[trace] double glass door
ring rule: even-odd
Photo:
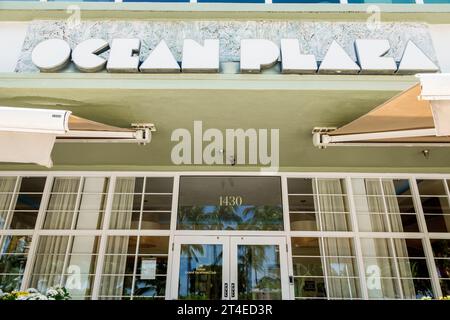
[[[174,243],[174,263],[172,275],[172,289],[171,294],[173,299],[206,300],[236,299],[243,300],[268,300],[289,299],[286,245],[286,239],[282,237],[208,236],[176,236]]]

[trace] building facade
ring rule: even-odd
[[[0,105],[5,107],[62,110],[109,126],[151,128],[150,136],[135,143],[109,140],[107,133],[97,142],[90,136],[72,141],[57,135],[48,168],[35,164],[3,162],[0,166],[0,289],[5,292],[30,288],[41,290],[57,285],[66,286],[74,299],[273,299],[417,299],[450,295],[450,155],[447,145],[434,143],[333,146],[322,148],[315,146],[311,132],[340,127],[364,114],[418,83],[417,73],[450,73],[450,4],[446,1],[394,1],[384,4],[342,0],[323,3],[300,3],[293,1],[252,1],[236,3],[165,3],[126,0],[88,2],[0,1]],[[14,153],[23,154],[34,145],[21,146]],[[3,147],[3,155],[13,152]]]

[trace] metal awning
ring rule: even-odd
[[[317,147],[336,146],[444,146],[450,146],[450,88],[449,75],[426,75],[420,76],[421,82],[387,101],[361,117],[339,128],[313,128],[313,142]]]
[[[153,124],[134,124],[132,128],[122,128],[108,125],[72,115],[71,111],[63,110],[37,109],[5,107],[0,107],[0,162],[25,163],[34,163],[48,167],[52,167],[51,154],[55,142],[87,142],[106,143],[110,142],[147,144],[151,141],[151,131],[155,131]]]

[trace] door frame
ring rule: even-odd
[[[247,236],[230,236],[230,286],[230,300],[238,300],[238,294],[237,290],[238,286],[238,266],[237,255],[238,251],[237,249],[239,245],[279,245],[280,273],[282,300],[288,300],[290,296],[289,274],[288,267],[288,261],[286,237],[281,237],[271,236],[267,237]],[[236,287],[236,293],[233,292],[233,287]]]
[[[229,267],[229,254],[225,254],[229,252],[229,236],[174,236],[173,246],[174,250],[172,257],[172,263],[170,296],[171,299],[178,299],[179,278],[180,264],[181,245],[184,244],[212,244],[210,245],[218,244],[222,245],[222,253],[223,251],[222,260],[222,300],[229,299],[225,295],[227,294],[225,288],[226,283],[228,283]]]
[[[183,244],[218,244],[222,245],[223,254],[222,261],[222,300],[229,300],[227,299],[237,300],[237,293],[232,297],[232,289],[233,283],[237,291],[237,245],[279,245],[280,263],[280,271],[282,294],[282,300],[290,299],[289,268],[287,246],[287,240],[286,236],[263,236],[227,235],[175,235],[173,239],[173,247],[171,267],[170,285],[169,292],[169,298],[174,300],[178,299],[181,246]]]

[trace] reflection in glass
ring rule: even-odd
[[[17,236],[5,236],[3,239],[3,243],[0,244],[0,289],[5,292],[9,292],[15,290],[19,291],[27,259],[31,237],[29,236],[15,235]]]
[[[85,299],[90,297],[93,283],[97,258],[99,238],[95,236],[41,236],[39,239],[35,263],[32,271],[31,286],[44,293],[47,288],[57,285],[61,285],[66,287],[71,295],[76,299]]]
[[[146,178],[144,191],[144,178],[126,177],[121,177],[116,180],[115,190],[113,199],[110,225],[110,229],[169,229],[172,203],[172,196],[173,178],[158,177],[156,178]]]
[[[238,245],[238,300],[281,300],[282,296],[281,287],[281,278],[280,263],[279,246],[275,245]]]
[[[318,298],[359,299],[361,296],[361,291],[359,285],[358,270],[353,245],[353,240],[348,238],[319,238],[297,237],[292,239],[293,268],[295,281],[294,283],[296,298]],[[324,267],[327,271],[325,277]]]
[[[40,207],[42,197],[42,193],[45,185],[46,179],[45,177],[23,177],[21,181],[19,192],[15,202],[13,214],[9,228],[13,229],[34,229],[37,217],[38,211]],[[0,225],[2,219],[0,214]],[[0,208],[3,206],[0,203]]]
[[[328,178],[309,179],[297,178],[289,178],[288,183],[290,222],[291,230],[300,231],[350,231],[351,227],[349,217],[349,210],[344,179]]]
[[[283,230],[283,215],[281,199],[281,182],[279,177],[180,177],[180,190],[177,229],[182,230]]]
[[[434,258],[435,263],[443,295],[450,295],[450,240],[446,239],[432,239],[431,242]]]
[[[222,245],[202,244],[181,244],[178,296],[179,299],[196,300],[220,300],[222,297],[222,266],[223,250]]]
[[[103,274],[99,297],[102,299],[163,299],[165,295],[165,285],[166,281],[168,248],[169,238],[164,236],[159,237],[153,236],[127,237],[129,236],[109,236],[107,244],[106,253],[103,266]]]
[[[0,229],[3,229],[4,225],[5,225],[8,212],[9,209],[11,204],[11,201],[16,183],[17,178],[15,177],[0,177]]]
[[[431,283],[421,240],[419,239],[393,239],[392,244],[390,239],[378,239],[361,239],[361,243],[365,268],[367,286],[370,299],[381,299],[385,298],[392,299],[398,298],[409,299],[419,299],[424,296],[433,296]],[[399,288],[398,278],[400,278],[402,289]]]
[[[377,232],[419,232],[419,227],[417,221],[416,212],[410,189],[409,181],[405,179],[359,179],[352,179],[352,186],[354,194],[354,200],[360,231]]]
[[[427,228],[429,232],[450,232],[450,211],[449,200],[446,192],[444,180],[426,180],[417,180],[423,212],[424,211]]]

